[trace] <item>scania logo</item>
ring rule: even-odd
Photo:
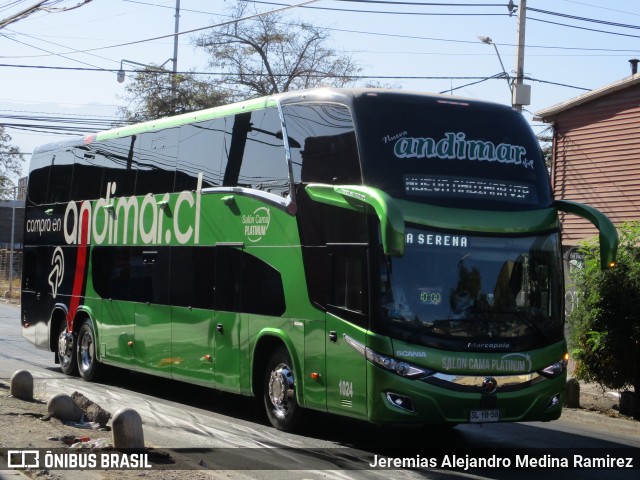
[[[417,351],[397,351],[396,354],[397,357],[417,357],[426,358],[427,356],[425,352]]]
[[[483,394],[492,394],[496,392],[497,388],[497,381],[495,378],[491,377],[485,377],[482,383],[481,389]]]

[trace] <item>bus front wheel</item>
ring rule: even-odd
[[[265,409],[270,423],[278,430],[289,432],[294,431],[300,422],[301,414],[301,409],[297,402],[295,389],[296,387],[292,364],[288,353],[286,349],[280,348],[270,357],[265,373],[263,395]]]
[[[67,324],[66,320],[62,320],[58,332],[58,358],[62,372],[67,375],[77,375],[77,370],[74,336],[67,331]]]
[[[92,381],[96,376],[99,366],[96,357],[96,352],[95,335],[93,325],[90,319],[86,318],[84,321],[78,333],[77,350],[77,363],[80,376],[86,381]]]

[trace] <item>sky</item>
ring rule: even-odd
[[[124,103],[126,81],[118,84],[116,73],[122,61],[159,65],[173,57],[176,0],[94,0],[78,9],[62,12],[40,12],[0,29],[0,121],[12,138],[12,143],[25,153],[25,172],[33,148],[70,137],[41,131],[42,116],[87,117],[108,123]],[[287,10],[288,19],[300,19],[331,31],[331,46],[342,54],[351,55],[369,81],[391,84],[406,90],[440,93],[507,104],[512,102],[506,79],[484,79],[502,73],[501,60],[509,76],[515,71],[518,24],[517,12],[509,16],[509,0],[465,0],[443,1],[320,0],[312,4]],[[537,135],[549,127],[534,119],[535,112],[631,75],[628,59],[640,58],[640,2],[633,0],[528,0],[525,33],[524,66],[525,84],[531,85],[531,102],[523,112]],[[209,26],[227,20],[228,6],[236,0],[180,0],[179,31],[184,32]],[[199,33],[186,33],[179,36],[177,71],[211,72],[205,52],[193,45]],[[32,4],[37,0],[0,0],[0,21]],[[304,0],[251,1],[260,13],[296,4]],[[82,0],[58,0],[57,7],[73,6]],[[490,36],[495,46],[481,42],[479,36]],[[105,128],[91,125],[87,133]],[[124,63],[125,69],[139,68],[134,64]],[[522,0],[512,0],[517,7]]]

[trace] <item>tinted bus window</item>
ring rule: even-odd
[[[235,248],[223,246],[217,246],[216,251],[215,288],[215,309],[221,311],[240,312],[241,288],[241,277],[242,251]]]
[[[204,309],[214,309],[215,268],[216,252],[215,247],[173,247],[171,253],[171,275],[172,279],[170,293],[171,305]]]
[[[336,104],[301,104],[282,106],[288,134],[295,182],[341,184],[361,184],[361,176],[358,151],[352,118],[348,107]]]
[[[156,194],[165,193],[173,191],[177,157],[179,133],[180,129],[174,128],[157,132],[145,133],[139,136],[137,143],[137,172],[135,190],[136,195],[143,196],[149,193]]]
[[[242,290],[243,294],[242,299],[242,311],[246,313],[251,313],[265,315],[279,316],[283,314],[286,309],[283,285],[281,275],[278,271],[263,261],[254,256],[246,253],[243,257],[242,268]]]
[[[96,157],[95,153],[91,152],[87,146],[73,148],[73,153],[75,160],[73,183],[71,191],[71,199],[75,201],[87,200],[91,200],[99,198],[107,192],[101,192],[101,180],[103,172],[103,165],[100,157]]]
[[[73,176],[74,158],[73,150],[71,147],[58,150],[51,156],[51,167],[49,178],[49,185],[47,197],[47,203],[61,203],[69,201]]]
[[[131,247],[109,247],[95,246],[92,251],[92,278],[95,291],[102,298],[109,299],[130,301],[130,296],[131,271],[130,268]]]
[[[355,103],[360,145],[363,155],[364,180],[369,185],[382,189],[394,197],[415,201],[460,208],[510,210],[544,208],[551,204],[550,183],[538,142],[525,119],[515,110],[499,105],[414,96],[380,95],[359,97]]]
[[[332,246],[330,255],[331,263],[331,277],[328,307],[337,314],[365,327],[368,307],[367,255],[367,249],[362,247]]]
[[[167,305],[169,296],[169,247],[154,248],[144,247],[131,247],[130,268],[130,297],[133,302],[145,302],[162,305]]]
[[[53,153],[38,153],[33,155],[30,165],[30,170],[28,184],[28,200],[30,204],[40,205],[46,202],[50,169]]]
[[[232,124],[232,118],[221,118],[213,120],[189,125],[185,125],[180,128],[180,140],[178,154],[178,163],[174,191],[196,190],[198,174],[202,172],[203,178],[202,188],[214,187],[222,185],[221,164],[223,154],[231,140],[231,128],[226,126]]]
[[[289,175],[282,136],[282,129],[277,108],[271,108],[252,112],[249,120],[244,114],[236,116],[233,132],[232,147],[234,151],[230,153],[229,163],[227,173],[232,172],[237,168],[238,155],[233,147],[242,148],[242,157],[235,185],[265,191],[284,197],[289,193]],[[225,177],[225,184],[233,184],[233,174]]]
[[[222,246],[216,246],[215,306],[215,310],[278,316],[282,315],[286,308],[283,285],[281,275],[278,271],[265,262],[246,252],[232,247]]]
[[[127,137],[97,142],[90,145],[91,151],[95,156],[95,162],[101,162],[104,166],[104,171],[101,192],[104,196],[106,189],[108,183],[116,184],[115,192],[112,197],[130,196],[134,194],[135,181],[137,164],[134,158],[134,148],[136,144],[136,136]]]

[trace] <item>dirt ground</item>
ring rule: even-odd
[[[69,448],[68,444],[72,439],[88,437],[94,442],[101,438],[105,442],[111,442],[111,432],[85,429],[66,425],[55,418],[48,418],[47,406],[44,400],[24,401],[10,396],[8,383],[0,380],[0,449],[13,448],[44,448],[48,449]],[[34,471],[24,470],[23,474],[35,479],[49,480],[72,480],[76,479],[93,480],[173,479],[184,478],[186,469],[189,469],[188,476],[193,479],[230,478],[229,472],[197,470],[198,465],[194,465],[192,460],[181,457],[174,452],[148,448],[150,463],[162,464],[172,470],[108,471],[103,470],[85,471],[54,471],[40,470]],[[580,384],[580,410],[589,410],[601,415],[627,419],[634,423],[632,418],[621,415],[618,411],[618,398],[594,384]],[[66,437],[67,443],[56,438]],[[0,479],[4,478],[0,471]],[[34,395],[38,397],[37,389]]]
[[[0,449],[28,449],[32,448],[61,449],[69,448],[75,439],[90,438],[86,446],[100,440],[111,445],[111,430],[102,431],[66,425],[58,419],[48,416],[47,402],[40,399],[32,401],[24,401],[10,395],[10,387],[8,382],[0,381]],[[163,470],[121,470],[115,471],[101,470],[85,471],[73,470],[21,470],[22,474],[38,480],[97,480],[170,479],[183,479],[187,472],[190,479],[201,480],[216,478],[229,478],[224,472],[206,471],[201,469],[191,460],[169,451],[150,447],[146,441],[148,458],[151,464],[162,465]],[[108,445],[105,450],[98,450],[108,452],[114,450]],[[0,472],[0,479],[4,479],[3,472]],[[1,463],[6,465],[6,458]],[[37,389],[34,395],[38,397]]]

